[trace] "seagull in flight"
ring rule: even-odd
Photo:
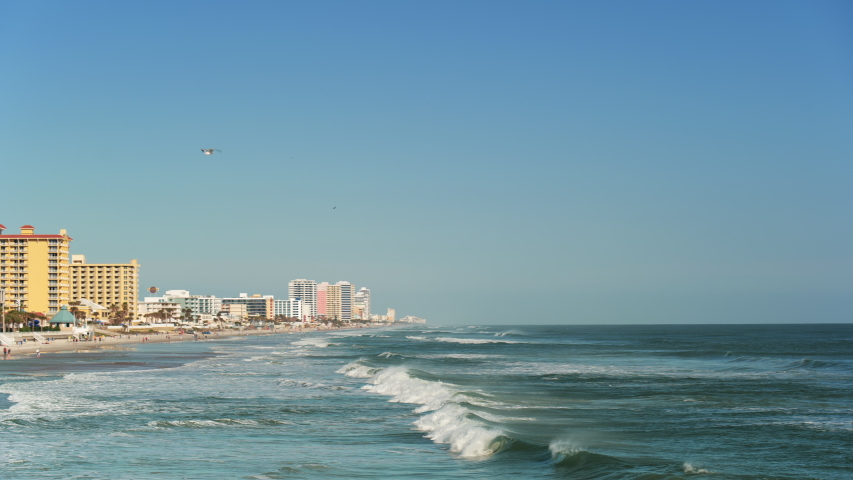
[[[213,155],[215,151],[216,152],[221,152],[221,150],[217,149],[201,149],[204,155]]]

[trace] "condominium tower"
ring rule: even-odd
[[[131,260],[129,264],[87,264],[85,255],[72,255],[72,262],[70,266],[71,288],[71,301],[77,301],[88,300],[104,307],[108,307],[114,304],[120,306],[127,304],[128,310],[131,314],[131,318],[136,318],[138,313],[139,265],[136,259]]]
[[[303,303],[303,320],[313,317],[317,314],[317,284],[314,280],[300,279],[290,281],[288,285],[289,300],[301,299]]]
[[[334,285],[328,285],[326,289],[326,316],[330,318],[346,321],[352,320],[354,290],[354,286],[348,282],[338,282]]]
[[[21,310],[51,314],[58,313],[60,306],[68,303],[70,299],[68,252],[71,239],[63,228],[58,235],[35,235],[35,227],[28,225],[22,226],[20,235],[6,235],[2,232],[7,228],[0,224],[0,289],[5,289],[7,304]]]
[[[361,319],[368,320],[370,319],[371,312],[370,305],[371,307],[370,290],[362,286],[354,296],[353,301],[353,315]]]

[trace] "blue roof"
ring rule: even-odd
[[[74,315],[69,311],[68,312],[67,306],[63,305],[58,313],[53,317],[51,319],[49,323],[75,323],[76,319]]]

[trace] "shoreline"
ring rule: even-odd
[[[96,340],[84,341],[70,341],[70,337],[44,343],[36,341],[29,341],[22,345],[14,345],[10,347],[3,345],[0,349],[0,360],[13,360],[17,358],[28,358],[45,353],[57,353],[97,349],[103,347],[147,343],[168,343],[194,341],[212,341],[237,337],[265,335],[284,335],[323,331],[328,330],[314,327],[301,329],[261,330],[245,330],[241,331],[227,330],[211,330],[211,334],[186,334],[160,332],[156,333],[122,334],[114,336],[99,336]],[[11,350],[10,354],[2,355],[3,349]]]

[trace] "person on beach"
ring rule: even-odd
[[[37,357],[40,357],[40,350],[38,347],[36,350]]]

